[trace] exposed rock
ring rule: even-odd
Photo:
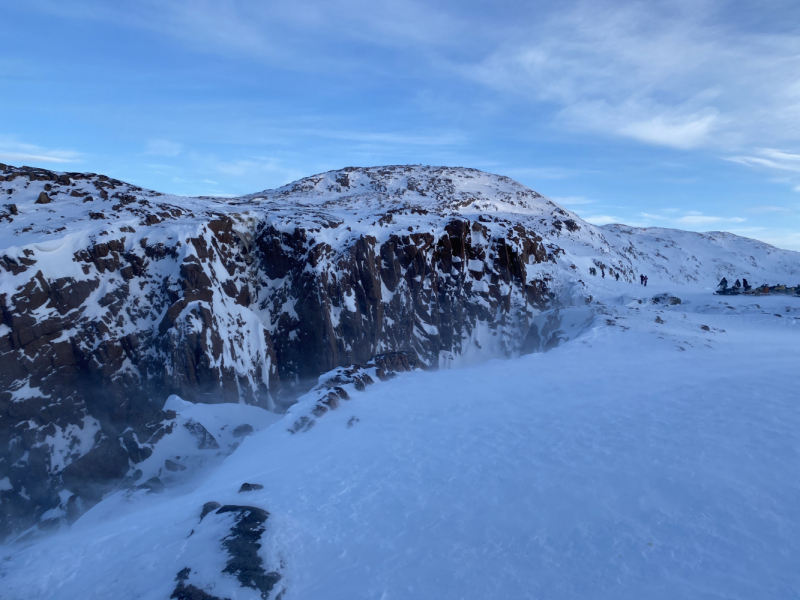
[[[661,293],[653,296],[652,301],[653,304],[676,305],[681,304],[681,299],[669,293]]]
[[[253,433],[255,429],[251,425],[247,424],[243,424],[238,426],[233,430],[232,434],[234,438],[238,438],[247,436]]]
[[[200,519],[201,522],[206,515],[215,510],[221,507],[220,503],[213,501],[211,501],[204,504],[201,512]]]
[[[257,590],[261,593],[261,597],[266,600],[274,586],[281,580],[281,575],[275,571],[266,572],[257,551],[261,548],[260,540],[265,530],[264,525],[269,516],[268,512],[255,507],[227,505],[217,510],[217,514],[231,513],[235,514],[235,524],[230,533],[223,541],[223,546],[227,551],[230,557],[223,572],[234,575],[243,587],[249,587]]]
[[[149,479],[135,489],[142,490],[146,490],[151,493],[159,494],[165,492],[165,487],[162,481],[158,477],[154,477]]]
[[[199,449],[219,449],[219,445],[216,439],[206,429],[202,424],[190,419],[183,426],[195,437],[198,450]]]
[[[267,600],[283,576],[277,569],[268,570],[259,554],[262,537],[265,532],[265,524],[270,515],[267,511],[253,506],[221,505],[215,502],[209,502],[204,505],[201,517],[201,527],[204,518],[222,519],[233,516],[233,524],[227,533],[219,542],[228,556],[223,572],[236,578],[241,587],[249,588],[258,592],[262,599]],[[194,570],[189,566],[180,570],[176,577],[177,585],[170,598],[211,600],[215,598],[203,590],[202,583],[210,575],[203,569]],[[217,548],[200,547],[193,549],[191,540],[187,555],[190,557],[194,553],[201,555],[218,551]],[[280,597],[284,590],[278,590],[276,597]]]
[[[199,588],[191,584],[185,584],[191,573],[191,569],[187,567],[177,573],[175,580],[179,582],[169,598],[179,600],[226,600],[210,594]]]
[[[243,483],[239,489],[239,493],[254,491],[261,490],[264,486],[260,484]]]
[[[39,195],[35,203],[38,204],[47,204],[51,203],[51,199],[45,191],[42,191]]]
[[[174,472],[185,471],[186,467],[183,465],[175,462],[169,459],[165,459],[165,468],[169,471]]]

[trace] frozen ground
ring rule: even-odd
[[[259,597],[222,571],[225,559],[217,537],[230,524],[214,514],[199,524],[201,506],[208,501],[260,507],[270,512],[259,555],[282,573],[283,600],[418,600],[549,598],[554,599],[799,598],[800,589],[800,297],[728,298],[678,291],[685,303],[667,308],[650,305],[646,298],[661,290],[629,285],[627,296],[606,295],[589,330],[551,352],[461,369],[409,374],[368,388],[321,418],[309,432],[291,435],[286,430],[298,411],[245,440],[233,454],[179,490],[111,496],[84,516],[70,529],[41,539],[0,547],[0,597],[5,599],[66,598],[167,599],[175,587],[175,573],[190,565],[192,583],[208,593],[229,599]],[[263,490],[237,493],[242,482],[263,484]],[[195,420],[213,418],[195,410]]]

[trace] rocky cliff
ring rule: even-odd
[[[688,243],[663,230],[595,227],[541,195],[509,179],[469,169],[412,166],[348,169],[313,176],[281,188],[239,198],[187,198],[160,194],[103,176],[0,166],[0,443],[0,536],[35,525],[53,525],[72,518],[120,484],[133,485],[157,443],[176,428],[175,414],[162,408],[170,393],[196,403],[247,403],[281,413],[322,374],[345,365],[364,365],[377,355],[402,352],[424,368],[446,367],[487,355],[511,355],[548,348],[563,338],[560,310],[592,303],[586,282],[596,270],[615,282],[633,282],[641,271],[677,283],[711,283],[721,275],[742,272],[753,281],[765,273],[800,273],[795,254],[726,234],[686,234]]]

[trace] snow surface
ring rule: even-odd
[[[565,599],[790,598],[800,597],[800,401],[800,297],[716,297],[702,290],[598,284],[594,317],[589,325],[566,321],[581,331],[553,351],[459,369],[412,373],[369,387],[320,419],[310,431],[291,435],[286,429],[307,406],[302,399],[285,417],[243,441],[222,463],[210,461],[204,474],[162,494],[116,493],[89,511],[69,530],[0,548],[0,596],[4,599],[73,598],[166,599],[174,589],[176,572],[191,564],[197,572],[196,585],[222,598],[256,598],[257,594],[221,572],[226,559],[219,540],[230,525],[221,515],[198,526],[200,509],[207,501],[261,507],[270,513],[260,552],[266,565],[282,565],[284,600],[539,598]],[[184,406],[174,397],[167,405],[178,411],[203,411],[191,416],[222,432],[223,411],[252,408],[235,405]],[[652,295],[672,291],[684,300],[676,306],[653,305]],[[263,484],[264,489],[238,494],[242,482]],[[247,416],[240,412],[228,420],[232,424]]]

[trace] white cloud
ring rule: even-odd
[[[652,213],[641,212],[638,216],[646,220],[651,221],[663,221],[671,218],[663,215],[652,214]]]
[[[582,196],[575,196],[559,197],[551,196],[550,198],[558,203],[562,205],[570,206],[579,205],[584,205],[594,203],[595,201]]]
[[[718,117],[714,110],[714,114],[696,115],[688,115],[678,118],[669,118],[664,115],[657,115],[646,121],[635,122],[619,127],[619,133],[644,142],[684,149],[691,148],[705,144],[713,130],[714,124]]]
[[[767,149],[759,149],[762,154],[774,159],[781,161],[786,161],[790,163],[795,163],[800,164],[800,154],[794,154],[781,151],[773,149],[765,148]]]
[[[713,224],[736,223],[743,223],[746,219],[739,217],[727,217],[710,215],[706,215],[698,211],[685,211],[682,216],[674,216],[676,211],[668,209],[664,211],[670,214],[656,214],[644,212],[639,213],[639,217],[647,222],[658,222],[664,224],[668,224],[676,227],[687,226],[696,226]]]
[[[800,165],[795,165],[791,163],[782,163],[777,161],[759,157],[747,156],[738,156],[728,158],[727,160],[752,167],[759,167],[778,170],[796,172],[800,173]]]
[[[156,139],[148,142],[146,146],[146,154],[159,156],[172,157],[178,156],[182,153],[183,147],[181,144],[167,140],[161,139]]]
[[[224,175],[231,177],[250,179],[260,181],[265,175],[269,175],[271,180],[279,181],[279,185],[292,182],[304,176],[304,174],[295,169],[284,167],[276,159],[257,157],[252,159],[243,159],[230,162],[220,162],[215,164],[216,170]]]
[[[464,143],[466,139],[463,135],[447,133],[436,135],[416,135],[398,132],[374,132],[335,130],[320,128],[308,129],[301,128],[281,131],[287,135],[306,135],[348,141],[393,145],[432,146],[446,146]]]
[[[677,223],[689,225],[702,225],[720,223],[740,223],[745,221],[746,219],[738,217],[724,217],[696,214],[688,215],[675,219]]]
[[[604,215],[596,215],[583,217],[582,216],[583,220],[595,225],[603,225],[619,223],[624,222],[619,218],[614,216]]]
[[[726,160],[764,171],[775,171],[781,173],[781,176],[773,179],[773,181],[793,185],[794,191],[800,191],[800,185],[795,185],[800,177],[800,154],[787,152],[770,148],[763,148],[755,150],[756,156],[739,156],[727,157]]]
[[[18,164],[27,163],[41,163],[64,164],[78,162],[81,155],[76,151],[47,149],[36,145],[19,142],[12,138],[8,137],[0,137],[0,161],[5,161]]]
[[[788,207],[765,205],[761,205],[759,206],[754,206],[749,209],[750,212],[757,214],[774,213],[781,212],[786,213],[792,210]]]
[[[560,4],[564,8],[549,15],[545,12],[534,26],[525,28],[483,59],[460,69],[464,74],[491,87],[561,107],[559,123],[576,130],[589,130],[677,148],[711,147],[717,149],[794,140],[800,138],[800,85],[792,74],[800,72],[800,36],[787,32],[741,29],[723,2],[622,3],[597,0]]]
[[[430,49],[448,44],[455,32],[465,28],[459,12],[437,7],[436,3],[413,0],[394,0],[390,2],[374,2],[370,0],[340,0],[336,2],[321,0],[305,0],[300,4],[288,2],[257,2],[246,0],[226,0],[220,3],[209,0],[132,0],[122,3],[97,2],[92,0],[28,0],[36,8],[64,17],[96,20],[154,31],[174,38],[199,51],[224,55],[239,54],[257,58],[289,69],[310,70],[332,68],[342,70],[360,67],[365,72],[386,69],[363,47],[392,48],[424,54]],[[356,52],[340,52],[347,44],[354,44]]]
[[[580,171],[573,169],[558,167],[526,167],[522,168],[513,168],[503,170],[503,174],[510,177],[519,179],[523,178],[531,180],[534,179],[564,179],[573,176]]]

